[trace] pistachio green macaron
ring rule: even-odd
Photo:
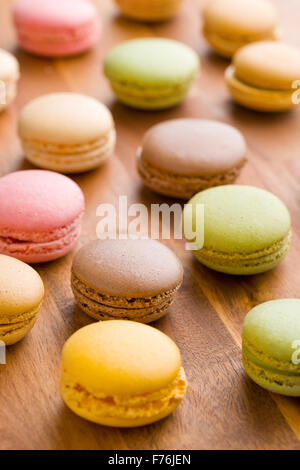
[[[199,59],[195,51],[186,45],[175,40],[157,38],[134,39],[123,43],[114,48],[106,57],[104,63],[104,73],[109,80],[112,88],[119,100],[126,105],[136,108],[147,110],[158,110],[172,107],[184,99],[199,69]]]
[[[300,299],[280,299],[263,303],[255,307],[249,312],[244,321],[242,336],[242,352],[243,362],[246,372],[252,380],[262,387],[272,392],[289,396],[300,396]]]
[[[199,203],[204,206],[204,244],[202,248],[193,250],[193,254],[201,263],[210,268],[225,273],[239,275],[245,275],[261,273],[270,270],[283,260],[289,249],[291,237],[291,220],[288,210],[281,200],[268,191],[253,186],[233,185],[227,185],[208,189],[197,194],[189,202],[190,210],[185,208],[184,222],[186,234],[187,225],[196,230],[203,229],[196,219],[196,207]]]

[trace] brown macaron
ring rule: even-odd
[[[145,185],[152,190],[163,195],[185,199],[189,199],[195,194],[210,187],[233,183],[239,174],[246,160],[246,143],[241,133],[231,126],[217,121],[186,118],[166,121],[152,127],[144,136],[141,148],[138,149],[138,171]]]
[[[149,239],[140,239],[136,240],[126,239],[118,239],[114,240],[98,240],[86,245],[79,250],[74,259],[72,269],[71,285],[76,300],[80,308],[90,316],[98,320],[125,319],[148,323],[158,319],[165,315],[175,296],[182,282],[183,276],[183,269],[180,261],[172,251],[160,242]]]

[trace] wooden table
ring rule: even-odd
[[[67,90],[93,95],[110,107],[115,118],[118,137],[115,155],[102,169],[74,178],[84,191],[87,207],[83,223],[83,234],[79,245],[96,238],[96,208],[101,202],[117,203],[119,195],[127,195],[129,203],[140,202],[147,204],[174,201],[158,196],[143,188],[136,171],[136,150],[146,129],[162,120],[184,116],[217,119],[235,125],[245,134],[249,149],[249,161],[238,182],[256,185],[272,191],[286,203],[292,214],[294,234],[292,248],[286,260],[272,272],[251,277],[231,277],[208,270],[195,262],[191,253],[186,251],[182,240],[167,243],[179,254],[185,269],[184,284],[168,316],[154,324],[173,338],[180,347],[189,383],[188,394],[180,407],[171,417],[151,426],[129,430],[110,429],[92,424],[79,418],[63,405],[58,388],[61,349],[66,339],[75,331],[91,321],[76,306],[70,287],[70,267],[73,254],[57,261],[37,267],[46,284],[46,298],[37,324],[24,341],[8,349],[6,365],[0,365],[0,449],[160,449],[300,449],[300,400],[269,394],[246,378],[241,362],[241,327],[244,316],[252,307],[264,301],[282,297],[299,297],[300,247],[300,196],[299,187],[300,173],[299,142],[300,108],[286,114],[270,115],[260,114],[243,109],[232,103],[224,84],[223,73],[227,63],[211,54],[200,32],[200,8],[204,1],[187,0],[179,18],[164,24],[151,26],[127,21],[119,16],[113,2],[104,0],[95,1],[103,19],[103,34],[98,48],[86,55],[74,59],[51,61],[35,58],[18,50],[10,20],[11,0],[0,0],[0,46],[15,53],[21,64],[22,77],[16,102],[0,118],[0,175],[30,166],[24,159],[16,133],[16,122],[19,111],[29,100],[44,93]],[[178,39],[194,47],[202,58],[202,73],[183,105],[164,112],[141,112],[126,108],[116,102],[102,73],[101,65],[103,57],[112,46],[124,40],[147,36],[158,36]],[[298,0],[276,0],[283,27],[283,38],[300,47],[299,25],[300,5]]]

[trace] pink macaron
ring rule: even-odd
[[[28,263],[35,263],[49,261],[62,257],[70,251],[79,239],[81,228],[81,220],[84,210],[84,196],[78,185],[69,178],[58,173],[41,170],[28,170],[11,173],[0,178],[0,253],[11,256]]]
[[[94,5],[88,0],[18,0],[13,9],[13,16],[18,36],[19,46],[28,52],[38,55],[49,57],[58,57],[69,56],[81,53],[89,49],[95,45],[99,39],[100,27],[98,14]]]

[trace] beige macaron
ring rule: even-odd
[[[18,128],[24,152],[28,160],[35,165],[42,168],[65,173],[74,173],[88,171],[100,166],[112,153],[114,149],[116,136],[113,119],[111,114],[107,107],[92,97],[76,93],[64,92],[44,95],[31,101],[21,111]]]
[[[35,323],[44,295],[44,288],[43,283],[38,273],[30,266],[14,258],[4,255],[0,255],[0,341],[7,345],[11,345],[21,340],[31,329]]]
[[[183,199],[189,199],[196,193],[213,186],[229,184],[235,181],[246,160],[246,144],[242,135],[238,130],[227,124],[211,120],[185,118],[165,121],[154,126],[145,134],[141,146],[138,150],[138,171],[145,185],[150,189],[160,194]]]
[[[272,4],[267,0],[209,0],[206,5],[203,12],[203,33],[207,40],[215,51],[220,55],[224,57],[230,57],[241,47],[254,41],[271,40],[277,39],[278,35],[278,19],[277,14]]]
[[[85,313],[98,320],[124,319],[147,323],[158,319],[166,314],[169,307],[174,300],[177,291],[182,283],[183,275],[183,269],[181,263],[175,254],[167,247],[158,241],[149,239],[118,239],[98,240],[82,247],[75,256],[72,268],[72,276],[71,283],[74,295],[79,306]]]
[[[251,44],[240,49],[234,56],[232,64],[226,69],[225,76],[228,88],[234,98],[239,104],[252,109],[262,111],[282,111],[287,110],[293,107],[297,104],[294,99],[298,82],[300,78],[300,50],[282,42],[265,41]]]
[[[0,49],[0,112],[7,108],[15,98],[17,91],[17,84],[20,74],[19,64],[17,60],[13,55],[8,52],[4,50]]]

